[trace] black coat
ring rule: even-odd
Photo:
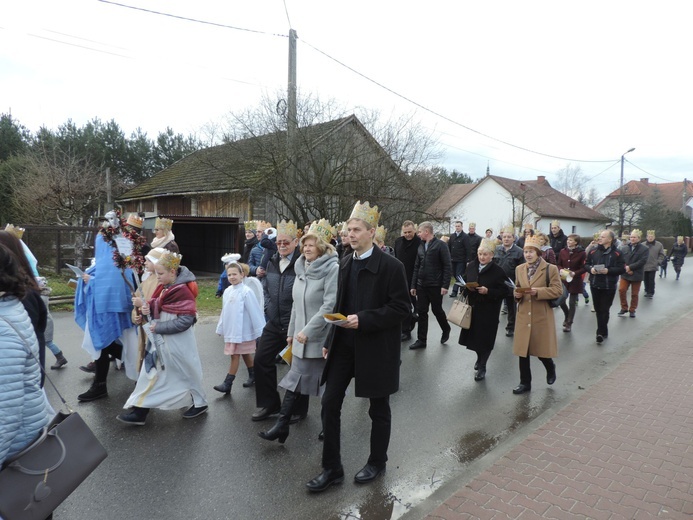
[[[354,364],[355,396],[360,397],[384,397],[398,391],[399,381],[402,321],[409,316],[411,303],[403,263],[374,246],[372,255],[366,260],[367,264],[358,274],[357,283],[357,299],[356,306],[359,325],[355,332],[354,351]],[[342,349],[351,348],[340,342],[339,337],[342,330],[335,325],[327,341],[329,353],[322,377],[323,383],[329,379],[333,365],[333,360],[341,356]],[[349,283],[353,255],[341,259],[335,313],[345,308],[345,284]]]
[[[259,242],[256,236],[254,236],[250,239],[246,239],[244,245],[243,253],[241,255],[240,262],[244,263],[248,263],[250,252],[254,246]]]
[[[466,236],[468,236],[469,247],[468,252],[468,261],[472,261],[477,259],[477,252],[480,245],[482,241],[482,237],[475,233],[470,233]]]
[[[560,253],[560,251],[567,247],[567,237],[561,228],[556,236],[554,236],[553,233],[549,233],[549,238],[551,247],[554,251],[557,258]]]
[[[508,287],[505,283],[507,278],[503,269],[496,262],[490,262],[480,273],[478,259],[468,263],[464,277],[467,282],[475,281],[489,290],[488,294],[482,295],[477,292],[464,289],[463,294],[468,297],[469,301],[473,308],[471,325],[469,329],[462,329],[459,338],[459,344],[464,345],[469,349],[478,352],[490,352],[494,348],[499,322],[500,308],[504,297],[508,295]]]
[[[395,241],[394,250],[395,257],[404,264],[407,282],[411,282],[419,246],[421,243],[421,239],[415,235],[412,240],[408,240],[402,236],[398,237]]]
[[[456,233],[449,234],[448,247],[450,252],[451,262],[467,262],[469,257],[470,245],[468,235],[462,231],[458,237]]]
[[[411,281],[411,288],[424,287],[438,287],[447,289],[449,287],[452,273],[450,255],[447,244],[434,237],[428,244],[427,250],[424,242],[421,243],[417,251],[417,256]]]
[[[294,265],[300,256],[298,246],[294,251],[293,255],[289,264],[282,273],[280,269],[280,257],[279,253],[275,253],[271,258],[267,266],[266,274],[263,283],[265,306],[265,312],[268,322],[270,322],[278,328],[283,330],[288,329],[290,321],[293,302],[292,290],[295,279]]]

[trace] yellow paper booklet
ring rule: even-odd
[[[343,321],[347,320],[347,317],[340,313],[333,313],[331,314],[324,314],[323,316],[326,320],[333,321]]]

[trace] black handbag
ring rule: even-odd
[[[0,471],[0,516],[5,520],[44,520],[82,483],[107,456],[107,452],[78,413],[73,412],[37,360],[40,367],[60,398],[68,413],[59,412],[48,425],[43,428],[36,439],[19,453],[7,459]],[[5,321],[17,330],[12,324],[1,317]]]
[[[569,295],[566,285],[561,282],[563,290],[562,294],[558,297],[548,301],[550,308],[556,308],[561,306],[567,299]],[[547,265],[546,274],[546,287],[549,287],[550,282],[549,275],[549,265]]]

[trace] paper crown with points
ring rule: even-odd
[[[277,224],[277,235],[286,235],[292,238],[296,238],[298,229],[296,224],[291,220],[287,221],[283,220]]]
[[[656,234],[654,229],[650,230],[647,230],[647,235],[650,235],[655,236]]]
[[[319,221],[314,221],[310,226],[307,235],[314,235],[318,237],[326,243],[330,243],[331,240],[334,233],[334,228],[330,224],[328,220],[324,219],[320,219]]]
[[[155,221],[154,229],[159,229],[167,232],[172,230],[173,222],[174,224],[173,220],[165,218],[157,217]]]
[[[142,229],[144,223],[144,219],[135,213],[130,213],[126,221],[127,225],[135,227]]]
[[[593,236],[594,240],[598,240],[600,238],[601,232],[595,232]]]
[[[168,270],[176,270],[180,265],[182,258],[181,254],[176,253],[166,250],[166,252],[161,255],[158,261],[158,265],[162,265],[164,267]]]
[[[479,244],[479,249],[484,249],[489,251],[494,252],[498,244],[497,240],[496,239],[492,239],[484,238],[483,240],[482,238],[480,245]]]
[[[557,220],[553,220],[550,225],[553,227],[559,227],[560,229],[560,222]]]
[[[504,227],[501,229],[501,234],[508,233],[514,235],[514,233],[515,231],[513,226],[509,225]]]
[[[476,228],[476,223],[474,222],[469,222],[468,224],[468,228],[472,228],[470,227]]]
[[[249,221],[245,221],[244,224],[245,231],[256,231],[258,228],[258,222],[255,220],[251,220]]]
[[[161,256],[167,251],[166,249],[161,247],[157,247],[150,250],[145,257],[148,260],[154,264],[157,264]]]
[[[639,229],[634,229],[631,231],[631,235],[636,235],[638,238],[642,238],[642,231]]]
[[[524,248],[531,247],[532,247],[540,251],[543,245],[543,241],[537,236],[530,236],[525,239]]]
[[[533,229],[533,224],[531,223],[526,223],[523,225],[523,229],[527,230],[528,229]]]
[[[373,227],[377,227],[381,214],[378,210],[378,206],[370,207],[368,200],[362,204],[359,200],[355,205],[350,216],[350,219],[356,218],[365,221]]]
[[[25,228],[18,227],[8,223],[5,228],[5,231],[10,233],[16,237],[16,238],[21,240],[25,231]]]
[[[374,238],[377,243],[384,242],[387,234],[387,229],[382,226],[378,226],[376,229]]]

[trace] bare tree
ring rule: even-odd
[[[553,183],[555,189],[565,194],[581,203],[591,207],[595,205],[599,198],[597,191],[594,187],[589,187],[587,178],[579,165],[574,166],[569,162],[564,168],[556,171],[557,181]]]

